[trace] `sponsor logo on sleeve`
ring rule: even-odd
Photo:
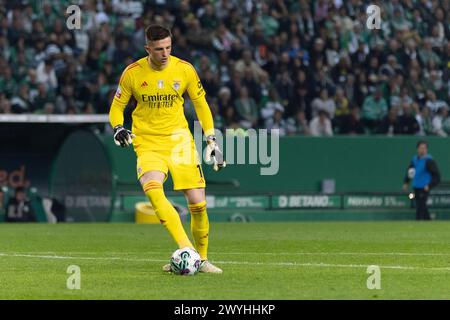
[[[121,89],[120,85],[119,85],[116,91],[115,96],[116,98],[120,99],[121,97]]]

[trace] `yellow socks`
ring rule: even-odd
[[[149,199],[159,219],[169,232],[170,234],[177,244],[179,248],[188,247],[194,247],[187,236],[177,212],[170,202],[166,198],[164,193],[162,184],[155,180],[151,180],[144,185],[143,188],[145,193]],[[191,213],[191,230],[194,240],[195,248],[198,252],[202,260],[206,260],[207,258],[209,227],[209,222],[206,209],[206,201],[195,204],[189,204],[188,206]]]
[[[190,241],[183,227],[178,213],[172,205],[165,196],[162,184],[154,180],[149,180],[143,187],[145,193],[149,199],[162,225],[164,225],[170,234],[177,244],[179,248],[188,247],[194,247]]]
[[[189,209],[191,213],[191,230],[194,240],[195,248],[198,252],[202,260],[206,260],[207,258],[208,243],[209,229],[209,222],[206,209],[206,201],[195,204],[189,204]]]

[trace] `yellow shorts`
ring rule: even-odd
[[[151,171],[160,171],[166,174],[165,180],[166,179],[170,171],[174,186],[174,190],[178,190],[198,188],[205,188],[205,181],[198,154],[195,147],[195,144],[192,142],[181,148],[179,146],[170,150],[157,151],[153,150],[146,150],[142,148],[135,149],[137,156],[137,172],[138,180],[145,173]]]

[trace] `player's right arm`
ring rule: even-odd
[[[131,144],[134,136],[131,132],[123,127],[124,118],[123,114],[124,110],[130,99],[132,95],[132,75],[127,68],[123,73],[119,82],[119,84],[110,109],[109,116],[110,123],[114,131],[114,141],[118,146],[125,147]]]
[[[410,181],[414,178],[415,172],[413,161],[411,161],[406,171],[404,178],[403,188],[402,188],[405,192],[408,190]]]

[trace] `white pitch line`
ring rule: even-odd
[[[268,262],[232,261],[215,261],[216,263],[221,264],[244,265],[259,265],[282,266],[307,267],[344,268],[366,268],[370,265],[358,264],[340,264],[318,263],[308,263],[286,262],[276,262],[272,263]],[[51,259],[60,259],[83,260],[103,260],[124,261],[147,262],[167,262],[167,259],[139,259],[115,257],[83,257],[63,256],[41,255],[36,255],[16,253],[0,253],[0,256],[7,257],[21,257],[28,258]],[[386,266],[379,265],[380,268],[387,269],[416,270],[450,271],[450,267],[426,267],[391,265],[384,265]]]
[[[343,255],[380,256],[450,256],[450,253],[425,253],[403,252],[260,252],[262,253],[254,252],[209,252],[210,255],[270,255],[268,256],[277,255],[337,255],[335,256]],[[70,251],[65,252],[47,251],[41,251],[39,252],[15,252],[18,254],[55,254],[60,253],[76,254],[93,255],[102,254],[123,255],[142,254],[146,254],[146,251],[128,251],[114,252],[106,251],[102,252]],[[160,254],[168,254],[168,251],[150,251],[150,249],[147,253]]]
[[[265,252],[261,253],[253,252],[229,252],[227,253],[217,252],[209,254],[215,254],[219,255],[221,254],[228,255],[246,255],[250,254],[255,255],[361,255],[390,256],[446,256],[450,256],[450,253],[418,253],[396,252],[277,252]]]
[[[160,262],[167,262],[167,259],[135,259],[131,258],[113,257],[79,257],[69,256],[47,255],[37,255],[33,254],[13,253],[0,253],[0,256],[9,257],[22,257],[27,258],[50,259],[60,259],[65,260],[63,259],[82,260],[114,260],[129,261],[133,261],[140,262],[138,261]]]

